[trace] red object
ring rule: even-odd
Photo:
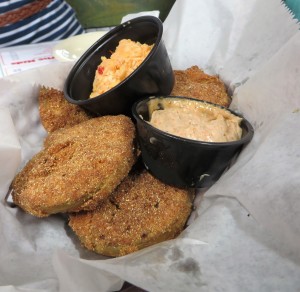
[[[102,75],[104,70],[104,67],[100,66],[99,66],[97,70],[100,75]]]

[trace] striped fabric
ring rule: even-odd
[[[74,10],[63,0],[52,0],[50,4],[47,7],[36,14],[17,23],[4,26],[5,27],[0,27],[0,48],[4,47],[43,42],[63,39],[70,36],[83,33],[84,30],[76,18]],[[31,2],[31,0],[16,0],[6,1],[0,0],[0,14],[13,10]]]

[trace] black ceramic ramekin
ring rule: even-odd
[[[251,125],[246,119],[230,110],[230,112],[242,118],[241,124],[242,132],[242,136],[240,140],[228,142],[210,142],[198,141],[179,137],[162,131],[148,123],[150,117],[148,105],[149,100],[162,97],[149,97],[138,101],[133,105],[132,110],[133,117],[136,121],[138,139],[141,150],[143,162],[152,174],[165,183],[179,187],[208,187],[218,180],[222,174],[233,162],[237,157],[245,145],[249,143],[253,137],[254,131]],[[183,97],[167,96],[163,98],[171,98],[188,99],[197,102],[207,103],[208,102]]]
[[[145,16],[136,18],[120,25],[111,30],[90,47],[75,64],[69,74],[65,83],[64,90],[65,98],[70,102],[80,106],[97,115],[118,114],[131,114],[131,106],[137,100],[143,97],[151,95],[165,95],[170,94],[174,84],[174,76],[169,57],[162,39],[163,27],[162,23],[158,18],[151,16]],[[114,52],[121,39],[129,39],[150,45],[154,44],[154,46],[149,54],[139,67],[125,79],[120,83],[108,91],[94,98],[89,98],[91,92],[96,70],[101,61],[101,55],[109,58],[112,52]]]

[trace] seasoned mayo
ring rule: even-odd
[[[242,132],[240,125],[242,119],[229,111],[207,103],[199,102],[187,99],[171,98],[163,98],[159,99],[154,99],[150,100],[149,105],[150,116],[151,116],[150,124],[159,129],[165,132],[188,139],[212,142],[225,142],[238,140],[241,138]]]

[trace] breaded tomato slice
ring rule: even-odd
[[[44,149],[33,157],[15,178],[12,184],[12,191],[13,202],[32,215],[42,217],[61,212],[71,212],[83,210],[92,210],[102,201],[106,199],[119,184],[128,174],[136,160],[135,137],[135,128],[130,118],[121,115],[117,116],[105,116],[92,119],[69,128],[57,130],[47,137],[44,144]]]
[[[128,176],[119,186],[114,192],[111,197],[98,207],[95,211],[78,213],[70,215],[69,225],[77,235],[83,245],[88,249],[97,253],[108,256],[121,256],[141,249],[154,244],[176,237],[183,229],[190,214],[192,206],[192,195],[190,191],[169,186],[161,182],[144,170],[141,174]]]
[[[48,133],[50,133],[58,129],[70,127],[85,121],[92,118],[92,115],[86,112],[85,110],[78,106],[70,103],[65,99],[63,91],[52,88],[41,87],[38,98],[39,102],[39,109],[41,122],[44,127]]]
[[[180,96],[185,96],[194,98],[206,101],[220,105],[226,107],[230,106],[231,99],[226,90],[225,84],[216,76],[211,75],[207,74],[197,66],[193,66],[185,70],[174,70],[175,80],[175,84],[171,93],[171,95]]]

